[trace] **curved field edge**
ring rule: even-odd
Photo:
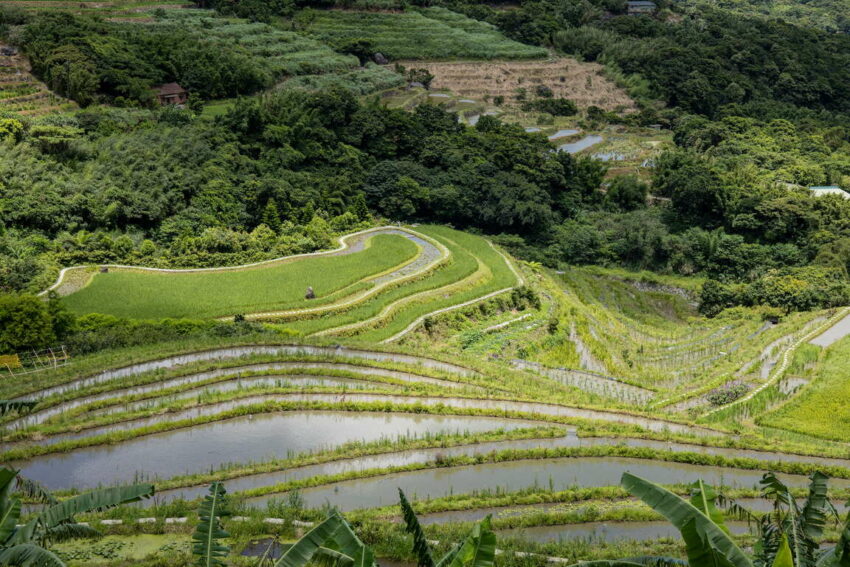
[[[52,291],[56,291],[70,275],[77,271],[90,270],[96,266],[110,268],[169,273],[183,273],[206,272],[234,271],[266,266],[287,262],[301,258],[326,256],[340,253],[348,249],[350,240],[359,236],[387,230],[399,230],[415,234],[415,232],[403,226],[383,225],[362,230],[336,237],[337,248],[301,254],[289,255],[262,261],[232,266],[197,268],[157,268],[133,265],[109,264],[91,264],[66,267],[61,269],[56,281],[50,286],[37,295],[42,296]]]
[[[453,456],[408,465],[361,470],[329,475],[318,475],[303,479],[293,480],[277,484],[267,485],[235,493],[242,497],[253,498],[286,493],[290,491],[332,485],[343,481],[379,477],[389,477],[396,474],[432,469],[452,469],[474,465],[557,459],[562,460],[605,457],[618,457],[657,462],[676,463],[751,471],[769,470],[790,475],[807,475],[819,470],[827,473],[831,478],[850,479],[850,468],[834,466],[828,467],[806,463],[796,463],[781,461],[766,461],[755,459],[614,445],[598,446],[499,450],[484,454]]]
[[[847,379],[847,373],[850,366],[850,338],[845,337],[824,350],[815,378],[802,388],[800,392],[775,409],[759,416],[756,420],[758,424],[809,435],[833,441],[850,442],[848,431],[850,420],[846,402],[850,393],[850,383]]]
[[[769,379],[746,395],[730,403],[714,409],[703,415],[701,420],[710,421],[717,421],[723,417],[727,417],[738,408],[744,408],[775,385],[783,376],[791,363],[793,355],[801,345],[818,336],[831,327],[850,313],[850,307],[846,307],[836,311],[821,325],[806,333],[782,352],[781,363],[774,368]]]
[[[399,340],[422,324],[426,318],[437,316],[473,305],[482,301],[488,300],[501,294],[509,292],[517,287],[525,284],[525,280],[522,274],[514,265],[508,256],[498,249],[490,242],[487,243],[499,254],[516,279],[515,284],[509,287],[499,289],[478,297],[473,298],[464,302],[451,305],[421,315],[401,331],[381,341],[383,343],[390,343]]]
[[[489,269],[491,276],[482,285],[463,290],[447,298],[433,302],[423,303],[415,302],[408,310],[407,317],[414,315],[414,319],[405,325],[404,311],[384,326],[356,336],[359,340],[387,343],[397,341],[423,323],[426,318],[457,310],[508,292],[524,284],[524,278],[504,253],[499,250],[488,240],[482,239],[486,245],[475,257]],[[471,237],[464,233],[454,233],[455,238],[460,240]],[[432,233],[435,237],[444,227],[431,227]]]
[[[391,279],[369,288],[361,293],[351,297],[344,298],[340,301],[327,304],[312,308],[249,313],[244,316],[247,320],[262,320],[275,321],[296,318],[307,317],[329,311],[344,311],[356,308],[379,293],[394,289],[404,284],[410,283],[427,276],[438,269],[452,259],[452,253],[444,244],[420,232],[405,228],[404,231],[424,240],[438,248],[441,254],[436,260],[416,271],[398,278]],[[373,278],[382,275],[378,274]]]
[[[364,320],[373,318],[388,306],[422,291],[428,291],[451,285],[473,273],[478,266],[478,262],[471,252],[448,239],[444,239],[440,243],[449,253],[449,259],[432,271],[402,286],[397,286],[341,312],[330,314],[323,318],[301,318],[297,320],[283,322],[284,328],[306,335],[315,335],[320,332],[331,329],[359,323]]]
[[[422,249],[407,233],[378,232],[361,237],[360,247],[338,255],[324,255],[281,262],[275,265],[211,272],[156,272],[147,270],[119,269],[95,275],[87,286],[63,299],[68,308],[77,313],[98,313],[139,319],[192,317],[203,318],[254,311],[277,306],[285,307],[306,306],[313,301],[326,302],[341,293],[369,285],[370,280],[384,274],[392,273],[413,262],[421,255]],[[314,289],[313,300],[304,296],[307,289]]]
[[[396,286],[355,305],[341,313],[328,314],[324,317],[300,318],[294,321],[279,321],[281,327],[308,336],[344,335],[362,342],[377,342],[394,335],[399,337],[419,324],[427,316],[487,299],[499,293],[507,292],[523,282],[522,277],[503,253],[498,250],[485,238],[440,226],[417,226],[417,232],[439,243],[451,253],[451,261],[410,282],[404,287]]]

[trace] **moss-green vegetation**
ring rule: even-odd
[[[760,417],[757,422],[764,425],[832,440],[846,442],[850,439],[850,414],[843,402],[850,393],[850,383],[847,379],[847,373],[850,366],[850,339],[846,338],[829,347],[824,354],[816,375],[813,380],[802,388],[801,392],[778,409]],[[817,347],[809,347],[795,362],[794,368],[802,368],[817,361]]]
[[[543,57],[547,54],[543,48],[529,46],[507,39],[492,26],[439,7],[413,9],[400,13],[306,10],[299,13],[295,20],[297,25],[316,37],[331,44],[341,44],[349,40],[363,38],[369,40],[375,50],[395,59],[415,59],[434,58],[438,59],[465,58],[491,59],[498,58],[528,58]]]
[[[217,17],[214,12],[198,10],[170,10],[158,13],[153,23],[146,24],[154,29],[174,33],[178,30],[189,33],[202,35],[205,41],[219,41],[240,46],[263,68],[275,78],[290,76],[340,72],[347,72],[358,66],[356,57],[335,52],[327,45],[291,31],[285,31],[266,24],[234,20]]]
[[[314,304],[304,298],[306,287],[312,287],[318,301],[344,289],[350,293],[362,288],[361,280],[372,277],[412,260],[418,252],[417,245],[402,236],[379,234],[369,239],[366,250],[349,254],[300,258],[243,269],[180,273],[167,273],[118,269],[112,269],[108,274],[95,274],[88,286],[64,299],[69,308],[78,313],[96,312],[126,317],[145,318],[170,317],[210,317],[275,309],[304,308]]]
[[[402,331],[423,315],[484,296],[490,293],[515,286],[519,283],[506,259],[483,238],[443,227],[431,226],[419,226],[416,230],[435,239],[450,251],[450,260],[434,271],[402,286],[397,286],[355,305],[341,313],[316,317],[300,316],[294,321],[281,321],[281,327],[305,334],[320,333],[347,336],[374,343],[388,338]]]

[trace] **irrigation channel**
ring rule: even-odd
[[[15,463],[26,477],[39,481],[50,489],[89,488],[102,485],[126,482],[135,478],[166,478],[187,473],[208,471],[231,463],[247,463],[325,449],[352,441],[374,441],[429,434],[465,432],[474,433],[499,429],[509,430],[529,426],[529,422],[496,418],[440,416],[424,414],[401,414],[337,412],[287,412],[254,415],[132,439],[117,445],[99,446],[35,458],[27,462]]]
[[[124,396],[138,395],[160,391],[166,389],[203,383],[218,378],[230,378],[230,384],[225,380],[208,385],[205,390],[209,392],[233,389],[233,380],[247,384],[253,379],[245,374],[251,373],[263,373],[275,371],[342,371],[362,376],[361,387],[367,384],[393,387],[394,384],[369,381],[369,378],[378,377],[386,378],[406,383],[425,383],[454,389],[464,387],[480,390],[480,387],[420,375],[408,372],[391,370],[377,367],[337,362],[287,361],[284,362],[263,363],[217,369],[160,381],[145,385],[117,390],[71,400],[24,417],[11,423],[12,427],[23,427],[35,425],[75,408],[107,400],[119,400]],[[179,396],[170,396],[137,402],[123,406],[116,406],[100,411],[91,412],[91,415],[138,409],[167,400],[198,395],[201,388],[187,390]],[[328,384],[353,385],[355,381],[329,377],[325,377],[324,382]],[[278,380],[290,379],[288,375],[281,375]],[[318,386],[318,377],[314,377],[316,384]],[[259,381],[260,375],[252,378]],[[256,382],[257,387],[263,382]],[[305,385],[309,385],[305,378]]]
[[[90,437],[110,432],[130,430],[170,421],[174,422],[208,416],[213,416],[235,409],[270,402],[284,402],[338,404],[350,402],[391,404],[418,407],[437,407],[464,410],[481,410],[495,413],[514,412],[524,414],[530,417],[545,416],[596,420],[636,425],[652,431],[694,434],[705,436],[722,436],[722,432],[629,414],[534,402],[489,399],[380,394],[375,394],[359,391],[348,391],[343,393],[299,393],[259,394],[206,405],[198,405],[187,409],[139,419],[120,422],[79,432],[64,434],[77,438]]]
[[[577,524],[527,527],[499,531],[500,537],[517,537],[541,543],[580,539],[592,542],[645,541],[662,539],[679,540],[681,536],[677,528],[668,522],[660,521],[648,522],[592,522]],[[726,522],[727,526],[734,535],[749,533],[749,526],[744,522]]]
[[[410,497],[418,499],[443,497],[449,495],[489,490],[508,492],[538,487],[560,490],[576,487],[601,487],[618,485],[623,472],[627,471],[662,484],[688,484],[699,478],[710,484],[729,487],[756,488],[763,474],[761,470],[748,470],[618,457],[562,458],[507,461],[446,468],[432,468],[339,482],[300,490],[300,495],[308,507],[319,507],[329,502],[343,511],[365,508],[389,506],[397,503],[397,488],[402,488]],[[806,487],[810,481],[804,476],[777,474],[791,487]],[[249,499],[249,503],[259,505],[282,495],[265,495]],[[831,481],[831,486],[846,488],[850,486],[850,480],[836,479]]]
[[[407,364],[444,372],[464,377],[479,376],[478,372],[458,365],[428,358],[398,353],[356,349],[340,346],[292,345],[250,345],[192,352],[140,363],[98,373],[91,376],[74,380],[40,390],[36,393],[40,399],[73,391],[95,385],[159,370],[168,370],[195,363],[227,360],[253,356],[330,356],[381,362]],[[31,399],[35,393],[18,396],[12,399],[17,401]],[[37,412],[26,417],[24,421],[28,423],[31,418],[36,418],[43,412]]]

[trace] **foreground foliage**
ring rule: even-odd
[[[46,548],[50,543],[67,539],[100,536],[99,532],[74,520],[75,515],[104,510],[149,497],[155,492],[152,485],[138,485],[101,489],[69,498],[60,502],[36,483],[18,477],[17,471],[3,466],[0,470],[0,564],[4,565],[30,567],[64,567],[64,562]],[[46,506],[22,527],[16,526],[21,517],[21,497],[12,495],[16,478],[18,483],[17,490],[21,495],[40,501]]]

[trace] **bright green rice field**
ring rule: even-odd
[[[817,369],[816,379],[802,389],[800,393],[778,409],[759,418],[759,424],[811,435],[819,438],[845,442],[850,441],[850,407],[846,404],[850,396],[850,380],[847,373],[850,368],[850,337],[846,337],[827,348]]]
[[[146,319],[172,317],[214,317],[276,309],[294,309],[315,306],[333,294],[337,296],[351,294],[368,286],[361,280],[390,270],[413,259],[420,250],[410,239],[395,235],[379,234],[369,239],[364,250],[353,254],[303,258],[246,269],[215,272],[167,273],[127,270],[113,270],[106,274],[96,273],[89,284],[81,290],[66,297],[64,301],[71,310],[79,314],[95,312],[123,317]],[[313,286],[317,299],[309,302],[303,298],[307,286]]]

